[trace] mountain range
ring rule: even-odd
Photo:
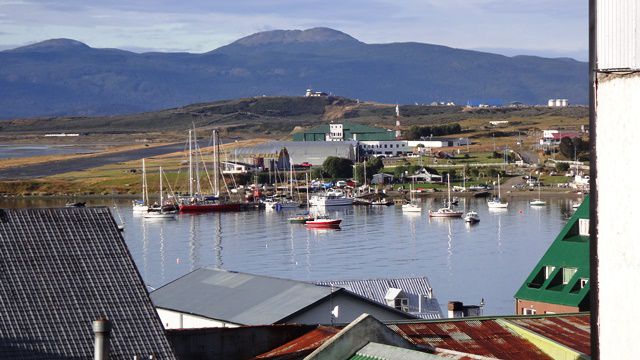
[[[307,88],[355,99],[405,104],[451,101],[460,104],[471,102],[503,102],[518,101],[530,104],[545,104],[548,98],[568,98],[572,103],[585,104],[588,96],[588,64],[567,58],[545,58],[530,56],[506,56],[421,43],[366,44],[344,33],[329,28],[315,28],[306,30],[279,30],[256,33],[209,52],[200,54],[184,53],[137,53],[116,49],[99,49],[71,39],[55,39],[0,52],[0,118],[127,114],[182,106],[194,103],[254,96],[303,95]]]

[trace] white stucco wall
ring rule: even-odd
[[[640,352],[637,342],[640,337],[640,328],[634,325],[640,320],[640,314],[637,310],[637,302],[640,297],[640,236],[635,226],[640,216],[640,192],[638,188],[638,166],[640,162],[638,158],[637,138],[640,134],[640,75],[601,75],[598,86],[596,111],[597,153],[597,184],[598,248],[599,264],[598,268],[599,294],[600,358],[605,359],[635,358]]]
[[[197,328],[224,327],[237,327],[240,325],[215,320],[188,314],[181,313],[169,310],[156,308],[165,329]]]

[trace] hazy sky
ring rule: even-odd
[[[529,54],[555,57],[566,56],[586,60],[588,45],[588,2],[584,0],[394,0],[237,0],[233,1],[193,0],[0,0],[0,49],[11,48],[52,38],[73,38],[94,47],[115,47],[138,51],[173,51],[206,52],[258,31],[277,29],[304,29],[321,26],[340,30],[366,43],[419,42],[438,44],[459,48],[488,50],[508,55]]]

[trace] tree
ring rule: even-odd
[[[349,178],[353,176],[353,162],[349,159],[342,158],[338,157],[328,157],[322,164],[323,169],[330,177],[335,178]]]
[[[316,179],[325,177],[325,174],[322,168],[320,167],[313,167],[310,172],[310,178],[312,179]]]
[[[557,172],[565,172],[569,170],[569,166],[570,167],[568,163],[556,163],[555,167]]]
[[[372,157],[374,158],[370,158],[367,162],[367,173],[371,172],[373,174],[379,172],[380,169],[384,168],[384,166],[383,162],[380,158],[376,157]]]

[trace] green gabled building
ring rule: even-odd
[[[576,312],[590,310],[589,293],[590,289],[589,224],[589,198],[587,195],[583,202],[559,234],[515,295],[516,301],[516,313],[523,315]]]
[[[293,134],[293,141],[388,141],[396,139],[395,132],[390,130],[370,126],[361,124],[357,124],[346,122],[341,123],[334,123],[321,125],[299,132]]]

